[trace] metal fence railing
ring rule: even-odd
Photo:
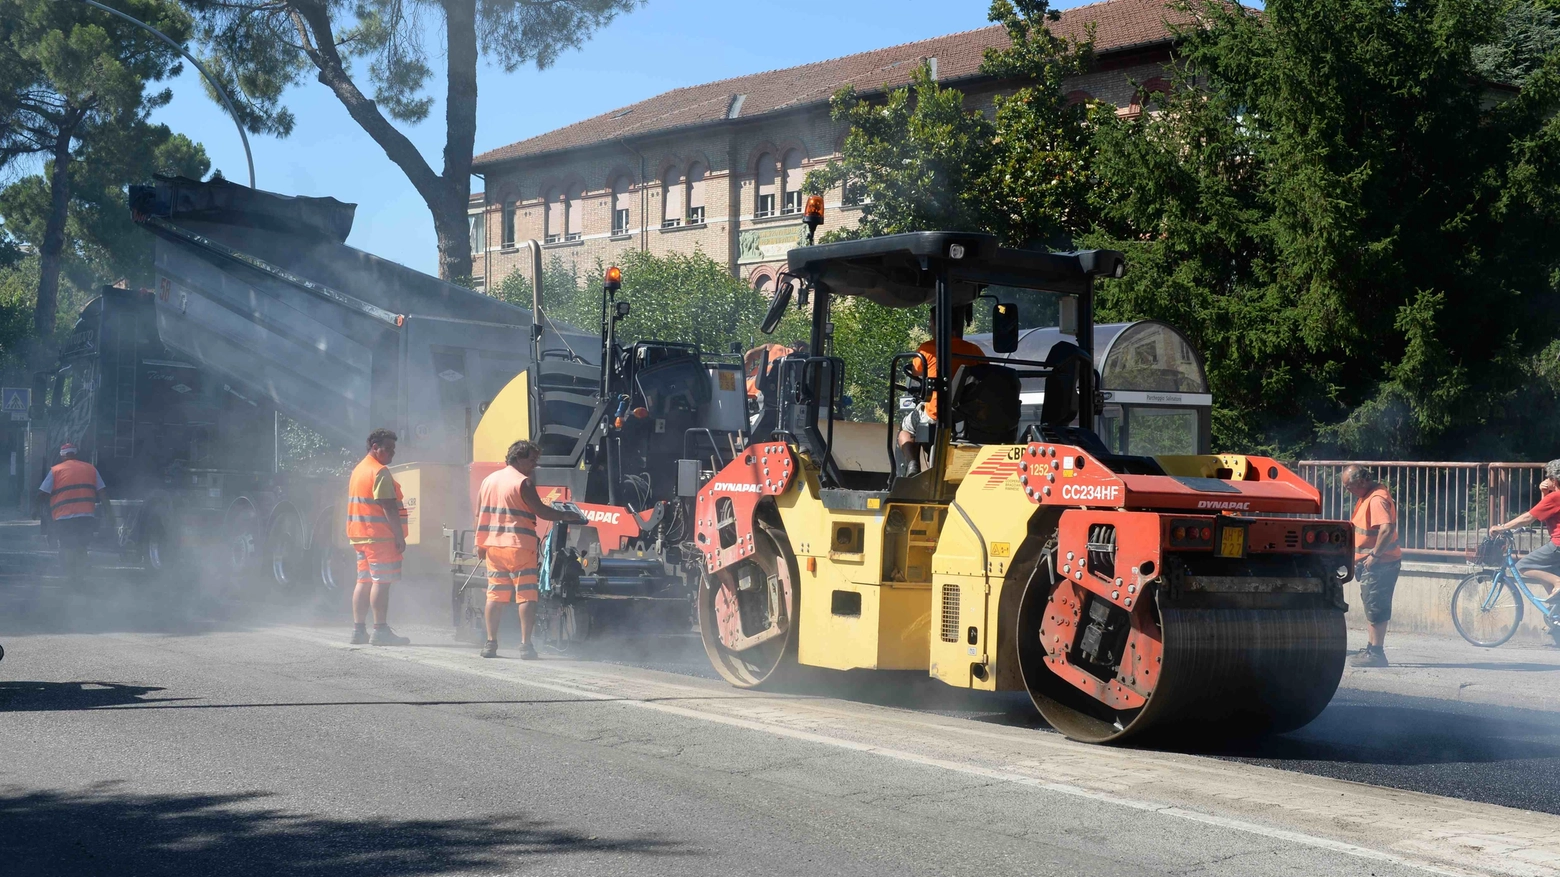
[[[1464,556],[1478,545],[1491,523],[1502,523],[1531,508],[1539,498],[1539,485],[1543,478],[1543,463],[1495,463],[1307,460],[1298,462],[1298,473],[1321,491],[1324,518],[1349,519],[1356,499],[1341,485],[1342,469],[1356,463],[1368,467],[1388,489],[1398,506],[1401,545],[1406,555],[1440,559]],[[1549,538],[1540,530],[1520,530],[1516,547],[1522,552],[1530,551]]]

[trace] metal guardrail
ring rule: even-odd
[[[1398,505],[1400,540],[1405,555],[1434,559],[1464,558],[1479,545],[1491,523],[1502,523],[1531,508],[1539,500],[1539,484],[1543,479],[1543,463],[1302,460],[1297,465],[1298,474],[1320,490],[1324,518],[1349,519],[1356,499],[1341,485],[1343,468],[1357,464],[1369,468],[1389,491]],[[1517,533],[1517,551],[1526,553],[1549,539],[1541,529],[1525,529]]]

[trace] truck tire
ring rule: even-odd
[[[266,537],[264,556],[265,573],[278,593],[290,599],[303,597],[313,590],[309,560],[305,547],[305,534],[301,515],[291,503],[282,502],[272,511]]]

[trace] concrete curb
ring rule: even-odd
[[[1453,591],[1465,577],[1477,571],[1478,567],[1460,563],[1405,562],[1395,591],[1389,631],[1433,634],[1460,638],[1451,619],[1450,604]],[[1535,608],[1527,604],[1520,628],[1510,642],[1514,645],[1547,645],[1552,642]],[[1345,597],[1349,605],[1346,622],[1351,629],[1364,629],[1366,625],[1357,582],[1352,581],[1345,584]]]

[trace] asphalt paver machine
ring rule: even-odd
[[[1308,723],[1327,705],[1341,677],[1345,652],[1343,583],[1352,575],[1348,522],[1295,517],[1320,513],[1319,492],[1275,459],[1255,455],[1131,456],[1111,453],[1090,428],[1101,403],[1092,353],[1094,283],[1124,275],[1124,256],[1112,251],[1046,253],[1005,248],[983,234],[924,232],[794,248],[787,266],[800,303],[811,308],[811,354],[781,361],[775,416],[731,462],[701,480],[694,506],[694,539],[707,567],[697,596],[698,626],[714,669],[739,688],[771,685],[797,666],[921,670],[952,686],[989,690],[1025,689],[1049,724],[1072,738],[1092,742],[1199,740],[1289,730]],[[1057,342],[1042,361],[989,358],[919,382],[907,376],[915,353],[895,357],[884,392],[890,406],[905,392],[945,414],[916,428],[927,465],[916,475],[900,475],[890,461],[899,424],[878,425],[882,466],[841,466],[838,444],[846,432],[859,439],[861,425],[836,422],[844,362],[831,354],[831,310],[855,298],[894,308],[937,306],[937,349],[948,350],[953,320],[989,307],[994,351],[1013,352],[1025,303],[1046,296],[1069,297],[1078,317],[1076,343]],[[1020,427],[1019,386],[1035,379],[1045,383],[1042,417]],[[790,303],[788,284],[764,324],[771,330]]]

